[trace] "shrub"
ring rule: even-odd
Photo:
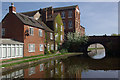
[[[54,54],[58,51],[55,50],[50,50],[51,54]]]
[[[84,50],[84,46],[87,42],[88,41],[88,37],[86,36],[82,36],[78,33],[73,33],[71,32],[67,34],[67,39],[63,44],[61,48],[64,49],[66,49],[70,52],[80,52]]]
[[[46,54],[50,54],[52,53],[45,48],[44,50],[45,56]]]
[[[68,50],[66,49],[62,49],[61,48],[60,53],[68,53]]]

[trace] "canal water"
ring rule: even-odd
[[[18,79],[23,78],[30,80],[32,79],[34,80],[38,80],[52,78],[59,79],[57,78],[65,79],[65,80],[69,78],[74,79],[76,78],[80,80],[119,80],[118,78],[120,74],[119,75],[120,68],[119,63],[120,59],[118,58],[106,58],[98,59],[98,56],[102,57],[106,55],[101,55],[104,53],[100,50],[96,51],[101,53],[92,57],[86,57],[82,55],[69,57],[61,59],[50,60],[48,61],[33,65],[30,65],[26,67],[9,72],[4,73],[2,76],[3,80],[6,80],[4,79],[9,78],[10,80],[14,79]]]

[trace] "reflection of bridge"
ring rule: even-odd
[[[85,49],[87,50],[88,46],[92,44],[99,43],[103,45],[107,53],[108,52],[114,53],[112,52],[116,53],[119,53],[120,49],[120,36],[89,36],[88,40],[88,44],[87,42]],[[116,55],[116,54],[112,54],[115,55]],[[117,54],[117,55],[118,55],[119,54]]]

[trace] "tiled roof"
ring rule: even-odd
[[[44,29],[42,25],[41,27],[41,24],[36,20],[25,15],[20,13],[16,13],[15,15],[26,25],[28,25],[38,28]]]
[[[35,10],[35,11],[24,12],[20,13],[28,16],[31,17],[32,17],[40,10]]]
[[[44,27],[45,31],[53,32],[45,23],[40,20],[37,21]]]
[[[24,43],[11,39],[4,38],[0,38],[0,43],[3,44],[24,44]]]
[[[74,9],[79,5],[74,5],[72,6],[61,7],[53,8],[54,11],[61,10],[70,9]]]

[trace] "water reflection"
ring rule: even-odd
[[[120,69],[119,63],[119,59],[115,58],[108,58],[100,60],[95,60],[90,58],[79,56],[73,56],[75,57],[70,57],[66,59],[51,60],[51,61],[46,62],[38,64],[34,66],[30,65],[30,67],[14,71],[8,74],[3,74],[2,78],[11,78],[11,80],[15,78],[39,78],[37,79],[44,78],[80,78],[78,79],[85,78],[117,78],[118,76],[117,77],[118,72]],[[108,75],[113,75],[109,77]]]
[[[101,59],[105,57],[106,55],[105,54],[105,50],[104,46],[98,43],[94,44],[93,44],[88,47],[88,52],[89,50],[88,54],[91,58],[96,59]]]

